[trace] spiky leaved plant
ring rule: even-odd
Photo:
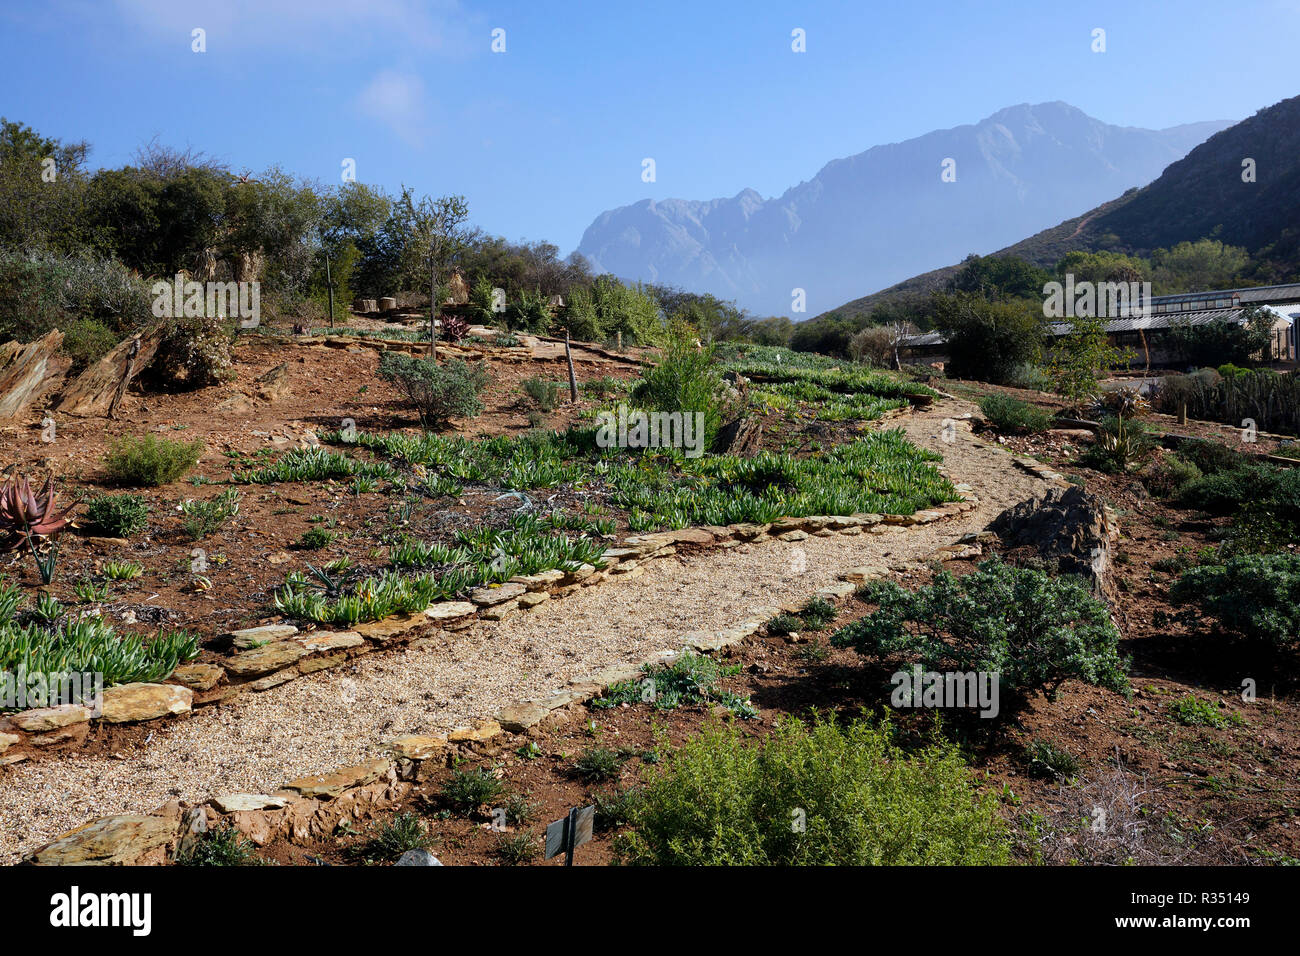
[[[448,315],[441,319],[441,330],[443,338],[455,345],[469,333],[470,325],[464,318],[454,315]]]
[[[47,585],[52,581],[58,554],[57,537],[72,523],[69,517],[77,502],[57,513],[54,504],[56,495],[52,476],[48,477],[40,492],[34,494],[26,476],[13,476],[0,489],[0,549],[11,551],[27,545],[32,555],[43,583]]]

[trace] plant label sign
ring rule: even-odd
[[[589,807],[571,809],[567,816],[548,825],[546,832],[545,859],[550,860],[561,852],[565,853],[565,866],[572,866],[574,849],[592,839],[595,809],[594,805]]]

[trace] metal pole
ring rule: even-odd
[[[325,258],[329,304],[329,317],[331,329],[335,326],[334,305],[334,287],[333,287],[329,256],[327,254]]]
[[[566,851],[565,867],[569,867],[573,865],[574,856],[576,848],[576,829],[578,808],[573,808],[569,812],[565,833]]]

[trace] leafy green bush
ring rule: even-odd
[[[1192,482],[1202,478],[1202,472],[1196,465],[1176,455],[1167,455],[1143,477],[1143,484],[1151,494],[1159,498],[1176,498]]]
[[[187,500],[182,502],[180,507],[183,515],[182,527],[188,536],[195,541],[202,540],[214,532],[230,518],[238,513],[240,494],[238,490],[230,488],[210,500]]]
[[[682,706],[713,703],[722,705],[741,718],[753,717],[757,713],[752,704],[735,693],[716,687],[720,678],[735,676],[739,668],[721,666],[713,658],[685,651],[673,663],[661,665],[646,665],[642,668],[643,676],[639,679],[622,681],[611,685],[606,694],[593,700],[592,707],[609,708],[623,704],[652,703],[659,710],[670,710]]]
[[[935,297],[935,327],[946,335],[951,359],[945,369],[949,376],[1006,384],[1024,364],[1035,364],[1040,356],[1043,333],[1041,310],[1037,314],[1029,302],[989,302],[975,296],[959,293],[954,295]]]
[[[317,526],[309,529],[301,535],[297,544],[299,548],[306,550],[319,550],[328,546],[336,538],[336,533],[321,527]]]
[[[647,410],[689,414],[702,413],[704,424],[704,449],[712,449],[715,445],[723,414],[723,385],[720,373],[714,362],[713,348],[698,348],[691,330],[677,325],[672,331],[659,363],[644,370],[642,382],[633,390],[632,399]]]
[[[548,412],[554,410],[559,402],[560,383],[536,377],[530,377],[522,382],[522,388],[526,395],[533,400],[542,411]]]
[[[177,857],[177,864],[184,866],[234,866],[259,865],[265,862],[256,855],[254,842],[245,840],[239,830],[233,826],[219,825],[194,837],[193,841],[185,847]]]
[[[574,761],[573,772],[578,779],[588,783],[604,782],[616,779],[626,758],[618,752],[609,748],[595,747],[586,750]]]
[[[76,373],[93,364],[109,352],[118,344],[120,337],[118,333],[103,322],[93,319],[71,319],[65,323],[62,329],[64,336],[61,349],[71,360],[70,373]]]
[[[397,386],[417,408],[422,422],[427,428],[445,425],[454,417],[475,417],[484,409],[479,397],[488,380],[488,372],[480,365],[472,365],[453,359],[441,364],[395,352],[383,352],[380,357],[379,373]]]
[[[1039,433],[1047,430],[1051,424],[1051,416],[1045,411],[1029,403],[998,393],[983,396],[979,401],[979,407],[986,417],[999,432],[1016,432]]]
[[[809,727],[796,720],[783,721],[762,743],[744,740],[734,726],[713,727],[670,752],[639,795],[632,817],[633,830],[618,837],[615,848],[623,862],[642,865],[813,865],[1002,864],[1008,860],[1008,838],[992,797],[980,794],[955,745],[937,740],[910,754],[894,744],[889,725],[857,720],[842,727],[820,718]]]
[[[1180,603],[1197,605],[1201,611],[1214,616],[1223,628],[1265,648],[1292,651],[1300,648],[1300,555],[1288,554],[1257,555],[1245,554],[1231,557],[1221,564],[1204,565],[1190,569],[1175,583],[1170,593],[1171,598]]]
[[[1214,474],[1237,469],[1249,463],[1245,457],[1222,443],[1201,439],[1190,439],[1179,444],[1178,453],[1180,457],[1194,465],[1204,474]]]
[[[1220,706],[1208,701],[1200,699],[1190,693],[1168,705],[1170,714],[1175,721],[1185,726],[1201,726],[1220,729],[1243,723],[1239,715],[1227,711]]]
[[[1103,604],[1093,597],[1083,580],[1072,576],[1051,577],[1039,570],[1014,567],[992,559],[981,564],[977,572],[958,578],[941,571],[931,584],[912,593],[891,582],[870,582],[859,592],[864,599],[878,604],[878,610],[834,633],[832,642],[867,655],[900,655],[929,671],[991,672],[999,675],[999,690],[1014,705],[1039,692],[1052,697],[1066,680],[1074,679],[1127,694],[1126,664],[1118,653],[1119,634]]]
[[[440,791],[441,799],[452,809],[463,814],[471,813],[480,807],[496,800],[505,793],[505,786],[490,770],[480,767],[467,770],[455,770]]]
[[[1045,740],[1036,739],[1031,741],[1025,749],[1025,755],[1031,775],[1051,779],[1071,777],[1079,771],[1079,760],[1067,751]]]
[[[86,516],[90,526],[106,537],[129,538],[142,532],[147,528],[149,508],[144,498],[133,494],[95,496],[87,505]]]
[[[161,486],[176,480],[196,466],[204,448],[203,441],[186,442],[160,438],[151,433],[140,437],[123,435],[111,445],[103,460],[104,467],[111,482],[132,486]]]

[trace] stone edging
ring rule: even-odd
[[[388,757],[288,781],[272,794],[224,794],[189,809],[174,800],[150,814],[122,814],[95,819],[66,833],[28,855],[25,861],[42,865],[107,864],[164,864],[197,835],[220,821],[233,825],[260,846],[281,835],[298,840],[329,835],[341,820],[397,804],[413,783],[427,779],[459,752],[490,749],[503,734],[529,734],[565,708],[586,703],[620,681],[635,678],[646,665],[669,662],[683,651],[713,652],[736,644],[758,631],[783,609],[760,605],[739,625],[717,631],[692,631],[682,636],[681,648],[640,661],[613,665],[571,682],[543,699],[521,701],[503,708],[497,716],[442,735],[405,735],[385,743]],[[292,625],[272,625],[228,633],[236,658],[259,651],[264,661],[293,658],[286,666],[225,689],[216,688],[220,675],[203,692],[172,684],[125,685],[105,691],[149,701],[151,717],[163,716],[152,695],[185,702],[171,714],[190,710],[188,694],[200,703],[216,702],[246,690],[263,690],[307,673],[334,667],[363,652],[411,640],[409,631],[436,620],[446,629],[461,630],[479,619],[500,620],[574,590],[645,573],[642,562],[675,555],[678,544],[715,545],[726,548],[772,540],[799,541],[814,535],[881,533],[888,527],[914,527],[973,510],[980,503],[969,484],[956,484],[961,500],[906,515],[870,514],[784,518],[772,523],[697,527],[632,536],[604,554],[605,569],[589,566],[522,577],[471,592],[470,602],[438,602],[422,614],[357,626],[353,631],[299,634]],[[816,597],[843,602],[861,583],[889,574],[888,567],[865,566],[846,570],[838,581],[819,590]],[[65,722],[54,734],[76,724],[83,740],[87,723],[68,708],[47,708],[43,720]],[[0,728],[20,717],[36,719],[37,711],[7,717]],[[214,665],[187,665],[196,669],[224,670]],[[30,731],[27,740],[49,731]]]

